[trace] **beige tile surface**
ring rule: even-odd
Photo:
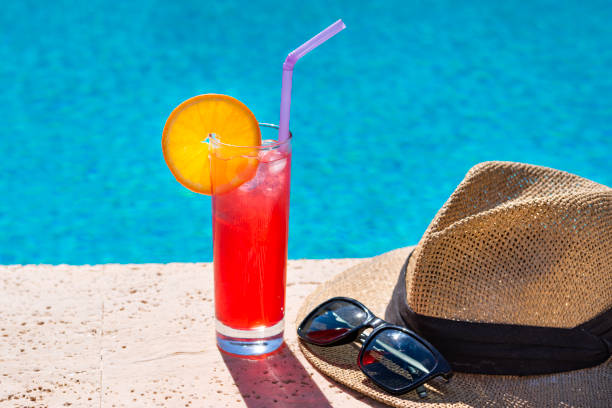
[[[382,405],[329,381],[311,367],[298,350],[294,322],[303,298],[318,284],[362,260],[356,259],[298,260],[288,262],[286,344],[281,352],[265,360],[253,361],[222,355],[215,346],[212,265],[206,263],[78,266],[58,265],[0,266],[0,407],[250,407],[361,407]]]
[[[99,406],[101,377],[100,356],[102,333],[102,295],[97,289],[103,267],[48,266],[0,267],[0,406],[30,407],[61,406]]]

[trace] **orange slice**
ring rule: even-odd
[[[241,102],[227,95],[213,94],[204,94],[188,99],[175,108],[167,120],[162,134],[162,148],[165,161],[175,178],[185,187],[195,192],[207,195],[229,191],[247,181],[255,174],[258,162],[255,149],[251,147],[261,145],[261,135],[258,123],[253,113]],[[226,147],[216,150],[215,158],[220,156],[223,160],[215,160],[213,175],[211,178],[211,160],[209,156],[209,138],[212,133],[221,143],[237,146],[251,146],[250,150],[243,147]]]

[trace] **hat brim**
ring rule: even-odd
[[[387,394],[371,382],[356,365],[359,347],[352,344],[333,347],[319,347],[300,341],[299,345],[306,358],[321,372],[338,382],[376,400],[395,407],[475,407],[498,406],[529,407],[555,406],[574,407],[612,407],[612,358],[595,367],[550,375],[526,376],[499,376],[456,373],[449,383],[441,379],[434,379],[426,385],[428,396],[422,400],[414,391],[398,396]],[[351,297],[361,302],[379,317],[383,317],[403,264],[414,247],[407,247],[392,251],[363,262],[335,276],[330,280],[318,286],[314,292],[307,297],[298,313],[297,326],[315,306],[334,296]]]

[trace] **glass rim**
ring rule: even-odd
[[[210,141],[222,146],[226,146],[234,148],[251,149],[265,150],[269,150],[273,149],[289,144],[292,139],[292,134],[289,130],[289,138],[284,141],[272,140],[274,142],[263,145],[247,146],[249,145],[237,145],[225,143],[218,139],[215,133],[208,134]],[[279,129],[278,125],[270,123],[258,123],[260,128],[264,128]],[[261,141],[264,142],[264,140]]]

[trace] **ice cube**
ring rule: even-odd
[[[282,171],[285,167],[287,163],[287,159],[285,158],[281,158],[283,159],[273,161],[269,163],[269,172],[274,175]]]
[[[245,191],[251,191],[257,188],[261,183],[265,181],[265,174],[263,174],[262,167],[263,166],[259,165],[255,175],[248,181],[240,186],[240,190]]]
[[[287,163],[287,159],[280,151],[276,150],[271,150],[260,155],[260,161],[267,167],[267,171],[271,174],[274,175],[282,171],[285,167]]]

